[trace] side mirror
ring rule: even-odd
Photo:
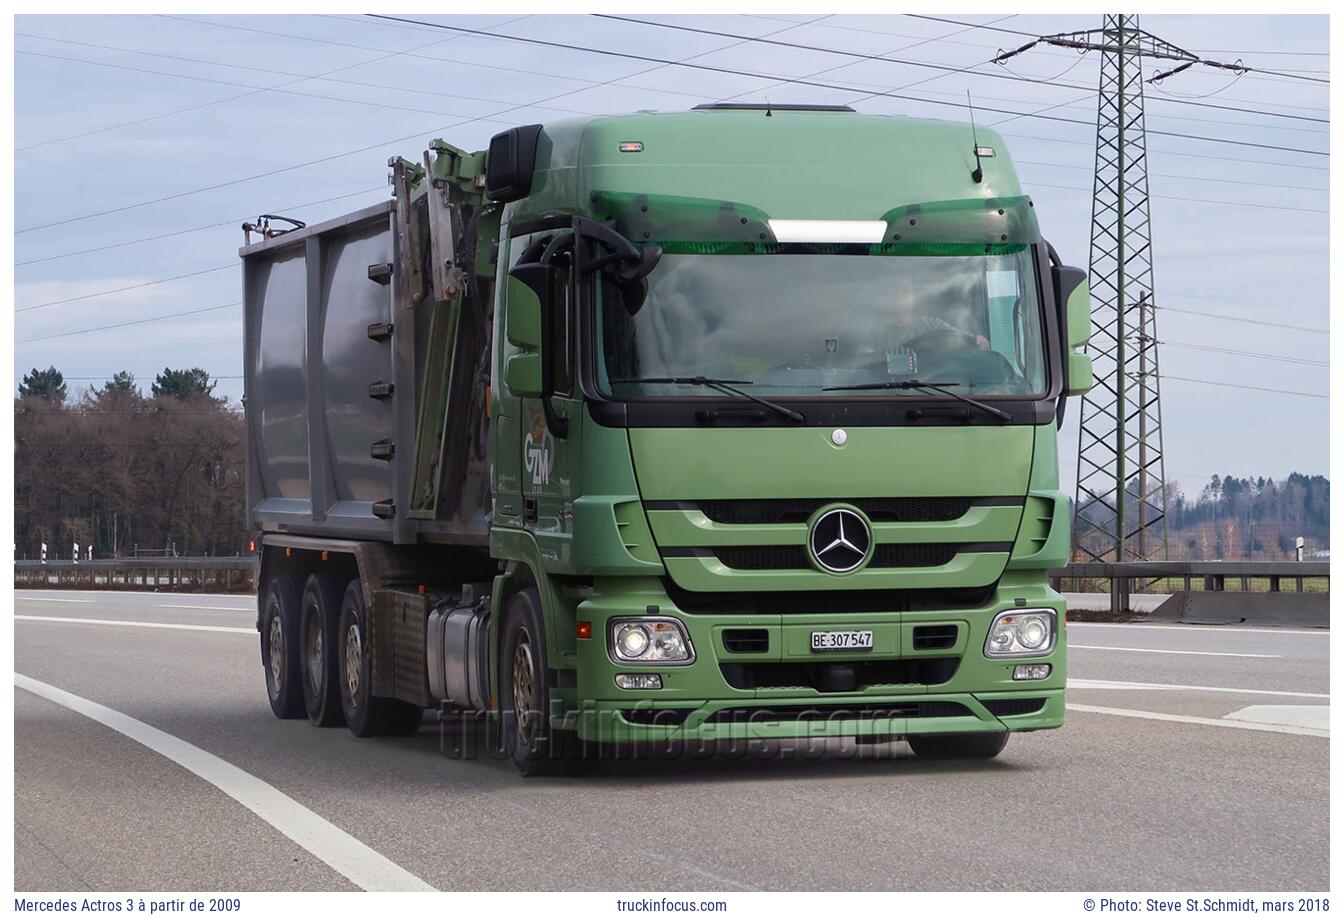
[[[643,306],[647,295],[647,277],[657,265],[663,254],[661,247],[653,244],[645,244],[639,247],[639,257],[636,263],[617,273],[617,279],[621,286],[622,302],[629,316],[635,316]]]
[[[1056,266],[1052,270],[1056,296],[1060,311],[1061,332],[1065,345],[1064,353],[1066,377],[1065,394],[1071,396],[1081,395],[1089,391],[1093,384],[1091,357],[1076,351],[1086,345],[1091,333],[1091,301],[1087,273],[1081,269],[1067,266]]]
[[[504,369],[505,383],[511,393],[521,397],[539,397],[543,395],[543,352],[542,341],[543,317],[547,314],[551,292],[552,271],[547,265],[533,262],[518,264],[510,271],[506,288],[506,336],[509,342],[521,350],[509,358]]]

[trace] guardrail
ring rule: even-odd
[[[223,557],[131,558],[89,560],[15,561],[15,586],[21,588],[85,588],[160,589],[236,592],[254,592],[257,556]],[[1050,573],[1051,582],[1057,591],[1085,579],[1108,581],[1112,611],[1128,611],[1135,584],[1156,579],[1181,579],[1184,592],[1194,591],[1197,579],[1204,591],[1225,591],[1229,578],[1239,582],[1241,591],[1251,591],[1251,579],[1268,580],[1268,593],[1282,592],[1285,582],[1302,593],[1304,579],[1329,579],[1329,562],[1299,562],[1231,561],[1227,562],[1173,561],[1112,563],[1104,562],[1073,563]]]
[[[138,589],[142,590],[213,591],[225,593],[254,591],[257,556],[232,557],[178,557],[158,558],[144,557],[85,560],[15,561],[15,588]]]
[[[1285,582],[1291,584],[1296,592],[1303,592],[1305,579],[1329,579],[1330,562],[1260,561],[1155,561],[1151,562],[1093,562],[1073,563],[1050,572],[1052,586],[1061,591],[1066,581],[1072,580],[1075,586],[1080,579],[1109,580],[1112,612],[1128,611],[1136,582],[1147,582],[1157,579],[1181,579],[1184,593],[1194,591],[1196,579],[1202,582],[1202,590],[1208,592],[1225,592],[1229,579],[1234,579],[1244,593],[1252,591],[1252,579],[1268,581],[1268,593],[1281,593]]]

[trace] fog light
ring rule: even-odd
[[[1048,677],[1051,672],[1051,664],[1028,664],[1026,665],[1019,665],[1014,668],[1013,677],[1014,680],[1039,680]]]
[[[616,685],[622,690],[657,690],[662,689],[661,675],[655,674],[617,674],[615,678]]]

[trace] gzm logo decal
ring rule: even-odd
[[[530,429],[524,438],[524,460],[526,472],[530,477],[532,489],[537,490],[549,483],[553,462],[553,439],[546,426],[544,416],[540,411],[529,410]]]

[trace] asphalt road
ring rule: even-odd
[[[1328,888],[1328,633],[1306,630],[1069,624],[1071,690],[1067,723],[1060,731],[1015,736],[998,760],[981,765],[922,763],[900,742],[866,748],[836,742],[823,755],[609,763],[588,779],[522,780],[506,761],[450,759],[441,753],[440,724],[428,721],[416,738],[358,740],[345,731],[274,719],[266,703],[250,597],[20,590],[15,597],[15,885],[17,890],[190,891],[431,887],[446,890],[580,889],[631,891],[789,889],[958,890],[1324,890]]]

